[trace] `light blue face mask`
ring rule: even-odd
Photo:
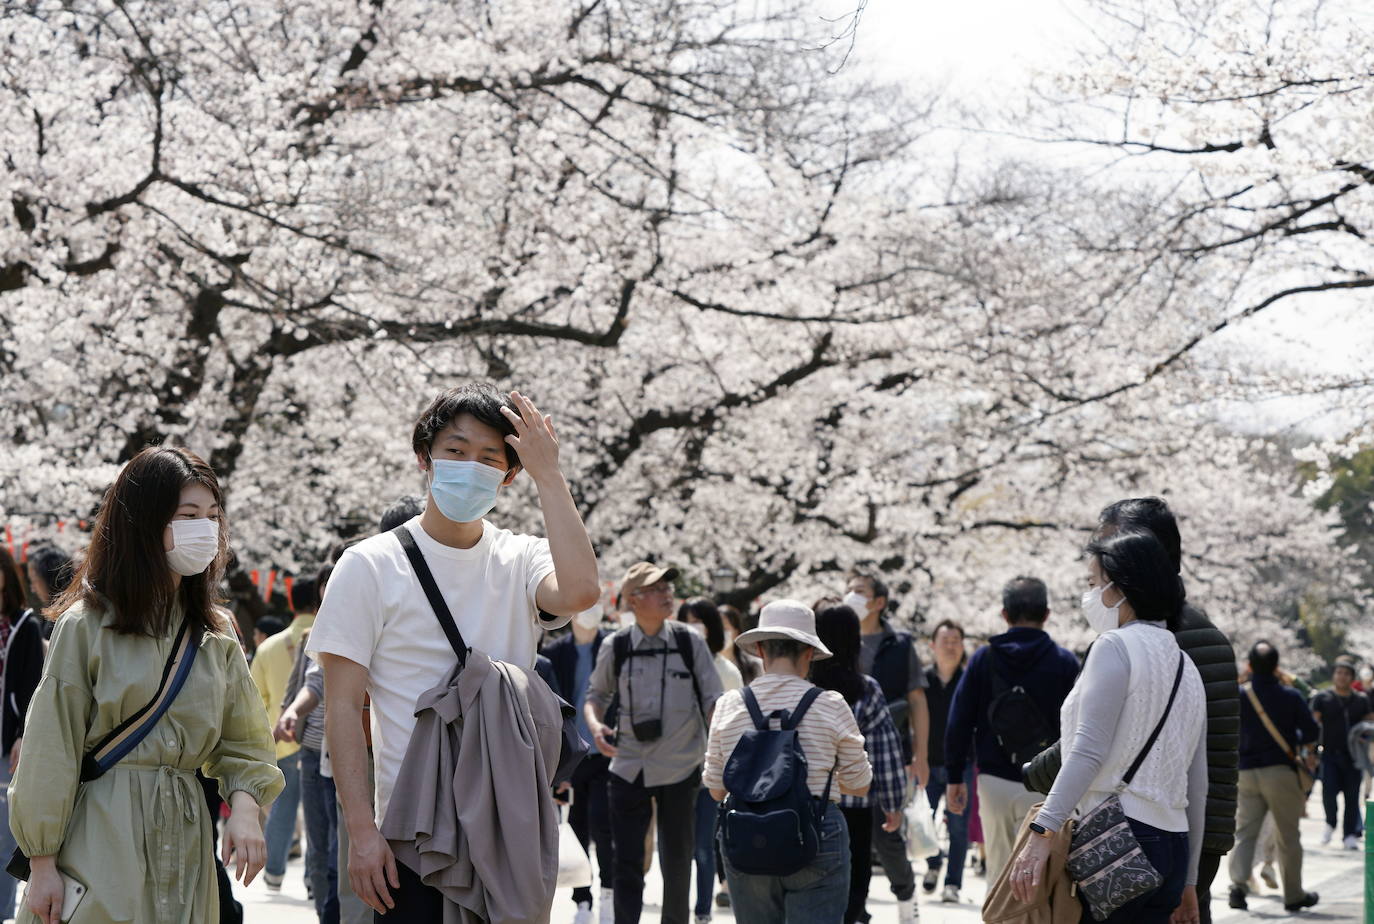
[[[468,461],[433,460],[430,493],[440,512],[448,519],[464,523],[479,520],[495,506],[499,488],[505,479],[506,472],[486,464]]]

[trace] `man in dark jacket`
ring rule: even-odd
[[[1244,909],[1258,839],[1266,813],[1273,816],[1285,910],[1292,912],[1316,905],[1318,895],[1302,888],[1302,849],[1298,826],[1307,796],[1302,787],[1296,762],[1298,749],[1316,744],[1321,734],[1300,692],[1279,682],[1277,674],[1280,653],[1268,642],[1260,640],[1252,648],[1248,657],[1252,678],[1241,698],[1238,799],[1236,843],[1229,860],[1231,886],[1229,903],[1231,908]]]
[[[1198,607],[1185,603],[1176,636],[1180,648],[1193,660],[1204,682],[1207,704],[1207,748],[1209,789],[1206,810],[1206,825],[1196,888],[1201,924],[1211,924],[1210,889],[1223,856],[1231,850],[1234,840],[1236,810],[1237,750],[1239,739],[1239,709],[1235,652],[1229,640]],[[1109,505],[1100,515],[1099,533],[1125,526],[1149,529],[1161,540],[1178,570],[1181,566],[1181,543],[1176,519],[1166,503],[1160,498],[1132,498]],[[1058,741],[1024,768],[1027,788],[1040,793],[1048,793],[1060,768],[1060,750]]]
[[[962,813],[967,803],[967,787],[963,782],[971,748],[977,754],[979,814],[987,852],[987,881],[995,882],[1011,853],[1021,821],[1036,800],[1022,785],[1021,764],[1047,743],[1059,737],[1059,709],[1076,681],[1080,663],[1071,652],[1054,643],[1042,627],[1049,615],[1048,592],[1042,580],[1018,576],[1004,587],[1002,615],[1010,628],[974,653],[955,691],[950,709],[944,747],[948,787],[946,799],[950,812]]]
[[[1321,773],[1326,827],[1321,843],[1326,846],[1334,834],[1337,822],[1337,797],[1344,799],[1343,845],[1346,849],[1357,850],[1362,832],[1359,792],[1363,774],[1356,764],[1348,743],[1350,730],[1371,717],[1370,699],[1365,694],[1353,689],[1357,665],[1353,658],[1343,655],[1336,658],[1333,673],[1333,688],[1318,693],[1312,698],[1311,708],[1322,732]]]

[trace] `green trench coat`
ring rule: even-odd
[[[195,770],[220,781],[221,792],[246,791],[265,807],[285,786],[276,762],[267,717],[236,639],[207,632],[192,670],[175,702],[136,749],[97,781],[79,783],[81,757],[106,734],[149,701],[155,693],[176,632],[159,639],[114,633],[102,613],[77,606],[62,616],[55,629],[43,675],[29,708],[21,758],[9,790],[11,828],[21,849],[29,856],[57,855],[58,869],[88,888],[71,923],[201,924],[219,921],[216,875],[212,855],[211,820]],[[24,906],[17,920],[22,924],[35,924],[37,917]]]

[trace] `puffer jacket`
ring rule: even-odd
[[[1190,604],[1184,604],[1176,637],[1179,647],[1187,653],[1197,667],[1204,683],[1207,703],[1207,732],[1208,794],[1203,852],[1220,855],[1228,853],[1234,844],[1239,733],[1239,694],[1234,650],[1228,638],[1210,621],[1202,610]],[[1056,742],[1027,763],[1024,769],[1024,781],[1027,790],[1048,794],[1061,766],[1060,742]]]

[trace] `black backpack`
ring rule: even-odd
[[[987,669],[990,680],[989,704],[987,708],[988,721],[999,745],[1014,767],[1018,768],[1052,744],[1058,736],[1036,703],[1022,685],[1008,683],[999,669],[996,651],[989,648]]]
[[[820,826],[829,798],[833,769],[827,778],[824,794],[819,801],[812,797],[807,783],[808,763],[796,728],[822,690],[812,687],[792,711],[778,710],[765,718],[753,691],[746,686],[741,694],[755,727],[742,735],[728,759],[722,778],[728,794],[719,809],[722,852],[733,868],[742,873],[767,876],[788,876],[812,863],[820,846]],[[771,729],[770,718],[779,718],[781,728]]]
[[[618,728],[620,706],[619,681],[624,664],[630,657],[639,656],[648,657],[661,656],[665,657],[673,653],[678,654],[691,677],[697,704],[705,722],[706,714],[701,705],[701,693],[695,669],[695,657],[691,637],[692,631],[684,625],[669,621],[665,623],[673,641],[673,647],[640,652],[633,650],[630,629],[617,631],[611,638],[612,650],[612,686],[614,693],[605,713],[604,723],[611,728]]]

